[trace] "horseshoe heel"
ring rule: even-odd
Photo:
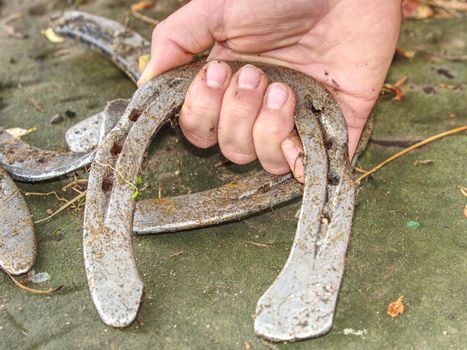
[[[17,187],[13,181],[4,170],[0,166],[0,263],[0,267],[13,275],[18,275],[27,272],[33,265],[36,255],[36,242],[34,232],[32,219],[27,206]]]

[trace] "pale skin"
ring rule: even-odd
[[[151,59],[137,85],[141,85],[161,73],[191,61],[194,55],[212,47],[207,63],[191,84],[180,114],[180,126],[186,138],[195,146],[206,148],[218,143],[224,156],[236,164],[246,164],[258,159],[265,170],[273,174],[280,175],[292,171],[297,180],[303,181],[302,146],[294,130],[295,96],[287,85],[269,81],[261,70],[249,63],[233,74],[226,60],[241,60],[270,63],[289,67],[313,77],[324,85],[335,97],[345,117],[349,136],[349,158],[353,157],[364,126],[376,101],[393,57],[399,35],[401,17],[400,0],[215,0],[193,0],[159,24],[153,31],[151,53]]]

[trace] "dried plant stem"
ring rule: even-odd
[[[451,135],[462,132],[467,130],[467,125],[456,128],[434,135],[411,146],[397,153],[376,166],[358,178],[355,182],[358,184],[364,179],[371,175],[382,168],[389,163],[398,158],[412,151],[413,150],[432,142]]]
[[[133,11],[132,9],[131,13],[134,17],[144,22],[154,26],[158,24],[160,21],[157,20],[143,14],[137,11]]]
[[[36,224],[43,222],[44,222],[55,216],[73,204],[86,196],[86,193],[87,191],[82,192],[82,193],[75,197],[71,200],[67,202],[62,206],[50,215],[42,219],[35,221]]]
[[[46,295],[54,293],[63,288],[63,285],[58,286],[60,287],[53,288],[46,290],[39,290],[28,287],[23,284],[17,280],[7,271],[1,268],[0,268],[12,281],[17,287],[23,290],[32,294],[41,295]]]

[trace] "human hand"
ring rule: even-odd
[[[150,61],[138,82],[139,86],[161,73],[191,61],[193,56],[213,46],[206,65],[192,82],[180,113],[180,126],[187,139],[196,146],[206,148],[218,144],[225,157],[236,164],[245,164],[258,159],[266,171],[278,175],[293,171],[296,178],[303,183],[303,164],[296,161],[303,148],[294,130],[295,97],[291,89],[283,83],[269,83],[264,73],[253,65],[246,65],[234,74],[224,60],[244,60],[269,63],[286,66],[309,75],[323,84],[335,97],[345,117],[349,136],[349,158],[353,156],[365,123],[378,96],[391,62],[398,38],[400,25],[400,0],[330,0],[193,0],[156,26],[153,32]]]

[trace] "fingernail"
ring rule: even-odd
[[[150,67],[151,65],[149,61],[137,82],[137,86],[140,87],[153,78],[152,74]]]
[[[275,83],[270,85],[267,95],[266,102],[267,107],[271,109],[278,110],[282,109],[287,101],[289,94],[288,90],[283,86],[280,84]]]
[[[223,85],[224,85],[228,75],[228,71],[226,67],[222,62],[218,61],[213,61],[208,64],[206,75],[207,85],[212,88],[217,88]]]
[[[238,81],[238,85],[241,89],[252,90],[256,88],[259,85],[260,81],[260,74],[257,68],[251,65],[247,65],[243,67],[242,67],[239,74]]]

